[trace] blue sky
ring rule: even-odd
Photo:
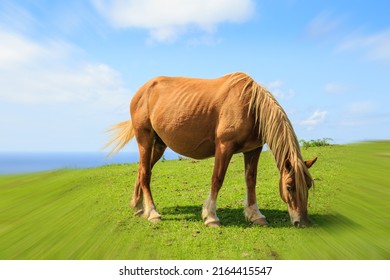
[[[378,139],[390,139],[390,21],[390,1],[324,1],[176,0],[113,1],[103,0],[77,0],[59,1],[39,0],[13,1],[3,0],[0,5],[0,151],[99,151],[109,137],[103,132],[113,124],[129,118],[128,105],[133,94],[149,79],[161,75],[212,78],[236,71],[246,72],[272,92],[286,110],[299,139],[333,138],[336,144]],[[126,151],[136,151],[134,140]]]

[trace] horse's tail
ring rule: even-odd
[[[134,132],[132,122],[131,120],[127,120],[116,124],[109,129],[108,132],[113,132],[112,139],[104,146],[104,150],[105,149],[110,146],[113,145],[112,149],[109,151],[108,156],[112,155],[113,154],[117,154],[134,136]]]

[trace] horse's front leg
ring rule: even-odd
[[[259,158],[262,150],[262,146],[252,151],[245,153],[244,152],[245,172],[245,177],[247,188],[247,200],[244,204],[244,212],[246,219],[254,224],[263,225],[267,225],[266,217],[259,211],[256,198],[256,189],[257,169]]]
[[[213,173],[212,177],[212,181],[210,193],[206,201],[203,206],[202,213],[202,217],[206,226],[215,227],[220,226],[220,222],[217,216],[216,211],[216,204],[218,193],[223,183],[227,168],[233,154],[233,150],[229,144],[218,143],[216,146],[215,161]]]

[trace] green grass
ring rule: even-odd
[[[136,174],[137,164],[113,165],[98,168],[81,170],[62,170],[33,174],[0,176],[0,259],[253,259],[390,259],[390,211],[389,207],[390,189],[390,178],[388,174],[390,163],[390,142],[376,142],[357,145],[314,147],[303,150],[304,158],[318,156],[319,160],[310,170],[315,180],[315,189],[310,191],[309,214],[315,226],[304,229],[291,228],[286,206],[279,197],[278,183],[279,175],[270,152],[263,152],[260,159],[258,185],[258,205],[270,224],[268,228],[249,225],[244,219],[242,203],[246,194],[243,172],[244,167],[242,155],[234,156],[228,170],[223,188],[220,193],[217,212],[223,225],[219,228],[206,228],[201,221],[201,207],[209,191],[213,160],[194,161],[190,159],[159,162],[153,170],[152,189],[157,207],[164,220],[158,224],[152,224],[142,218],[134,217],[128,204]]]

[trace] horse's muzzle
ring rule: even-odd
[[[302,219],[293,221],[292,224],[297,228],[303,228],[308,227],[312,224],[311,223],[306,217],[306,219]]]
[[[310,226],[311,223],[310,222],[307,216],[307,212],[305,211],[304,213],[292,210],[289,206],[288,209],[292,225],[297,228],[304,228]]]

